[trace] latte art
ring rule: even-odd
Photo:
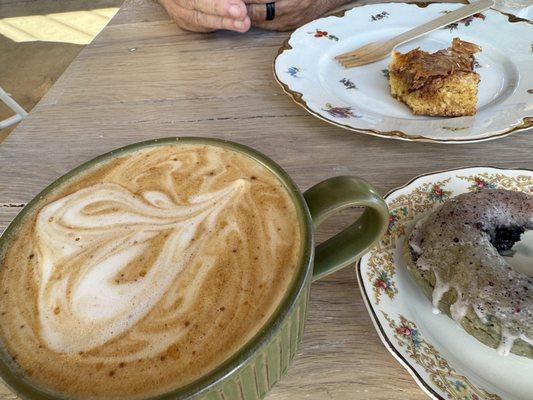
[[[162,192],[150,192],[144,195],[144,201],[116,184],[101,184],[80,190],[45,207],[38,216],[36,230],[42,266],[38,301],[42,338],[50,349],[63,353],[85,352],[97,347],[125,333],[149,312],[161,299],[177,276],[197,255],[203,239],[192,242],[200,224],[205,223],[209,232],[214,229],[220,213],[228,203],[249,188],[249,182],[239,179],[221,190],[189,199],[189,205],[176,205]],[[145,266],[146,272],[132,282],[117,283],[116,277],[132,262],[143,255],[161,235],[166,236],[158,246],[159,254]],[[166,348],[181,334],[182,328],[174,332],[142,336],[146,348],[138,354],[130,354],[128,358],[153,356]],[[80,263],[79,257],[84,259],[83,268],[69,268],[69,262]],[[239,235],[239,227],[234,223],[224,234],[233,231]]]
[[[32,381],[39,385],[77,397],[156,394],[184,385],[213,369],[249,340],[274,311],[292,281],[299,255],[299,226],[294,206],[286,190],[274,175],[248,156],[218,147],[197,145],[168,145],[138,151],[104,163],[55,191],[23,224],[4,257],[0,271],[0,318],[1,338],[9,354]]]

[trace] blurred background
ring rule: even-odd
[[[0,0],[0,87],[28,112],[33,108],[73,60],[84,46],[91,42],[117,12],[123,0]],[[13,115],[13,111],[0,101],[0,121]],[[0,130],[0,143],[17,126],[15,124]]]

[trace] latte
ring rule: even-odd
[[[12,236],[0,262],[0,338],[5,356],[12,360],[13,367],[39,388],[73,397],[140,397],[158,394],[184,386],[217,367],[251,339],[271,316],[290,287],[299,265],[300,249],[300,226],[294,203],[281,181],[265,167],[244,153],[213,145],[176,143],[149,147],[125,153],[98,164],[68,180],[46,195],[24,219]]]

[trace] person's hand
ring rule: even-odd
[[[232,30],[239,32],[245,32],[249,30],[251,23],[250,19],[247,14],[246,6],[243,0],[158,0],[179,27],[183,29],[198,32],[209,32],[220,29]]]
[[[254,26],[266,29],[275,30],[291,30],[319,17],[325,13],[349,2],[349,0],[279,0],[275,2],[275,19],[268,21],[266,19],[266,4],[272,2],[272,0],[243,0],[247,3],[248,13]]]

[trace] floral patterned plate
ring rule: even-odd
[[[317,117],[338,126],[351,130],[379,136],[406,140],[454,143],[472,142],[497,138],[533,126],[533,75],[530,70],[533,59],[533,24],[492,10],[478,14],[399,47],[399,51],[405,52],[418,47],[430,51],[449,47],[454,36],[481,45],[484,50],[477,55],[477,71],[481,76],[478,100],[478,113],[472,117],[448,118],[413,116],[408,108],[390,95],[387,74],[388,59],[352,69],[343,69],[333,57],[372,41],[384,40],[462,6],[461,4],[433,4],[422,7],[415,4],[387,3],[357,7],[348,11],[342,16],[332,16],[315,20],[296,30],[280,49],[274,64],[275,77],[285,91],[298,104]]]
[[[487,188],[504,188],[533,193],[533,171],[521,170],[507,170],[485,167],[474,167],[424,175],[389,193],[385,198],[391,212],[388,231],[382,240],[360,260],[357,269],[358,281],[364,300],[381,340],[394,357],[405,367],[424,391],[434,399],[484,400],[531,400],[533,391],[533,360],[513,355],[502,357],[495,350],[484,345],[469,335],[450,318],[443,314],[433,315],[431,303],[412,279],[406,269],[402,254],[402,246],[407,228],[419,217],[448,199],[461,193]],[[530,236],[526,245],[533,250],[533,242]]]

